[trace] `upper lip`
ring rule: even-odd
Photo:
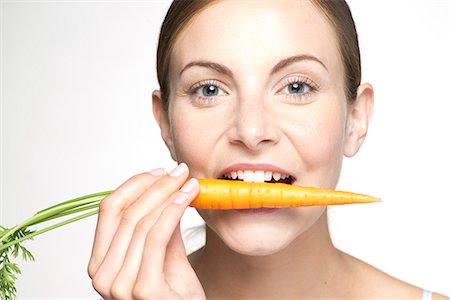
[[[245,170],[254,171],[270,171],[274,173],[278,173],[288,175],[295,179],[295,176],[290,172],[284,169],[271,164],[261,163],[256,164],[246,163],[238,163],[230,166],[221,171],[218,177],[218,178],[222,177],[225,174],[229,173],[233,171]]]

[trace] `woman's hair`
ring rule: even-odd
[[[335,31],[339,45],[340,52],[344,67],[346,96],[348,101],[352,102],[356,99],[357,89],[360,84],[361,78],[360,54],[357,33],[351,12],[345,0],[310,0],[326,17]],[[170,59],[174,45],[178,36],[187,26],[192,21],[193,17],[214,3],[221,0],[174,0],[171,5],[162,24],[159,39],[157,53],[157,73],[161,94],[164,109],[167,110],[170,96],[169,73]]]

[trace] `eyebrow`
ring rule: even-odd
[[[326,65],[320,60],[316,57],[311,55],[304,54],[302,55],[296,55],[285,58],[278,62],[271,70],[270,74],[272,75],[277,72],[286,67],[296,62],[303,61],[312,61],[316,62],[321,65],[324,69],[328,71]],[[233,78],[233,74],[230,69],[223,65],[209,61],[205,61],[199,60],[201,61],[194,61],[187,64],[180,72],[179,77],[181,77],[182,73],[189,68],[196,66],[203,67],[215,70],[219,73],[226,75]]]
[[[212,69],[218,72],[228,76],[232,78],[233,74],[231,70],[225,66],[220,64],[208,61],[193,61],[186,65],[182,70],[179,75],[180,78],[182,74],[182,73],[189,68],[193,67],[194,66],[198,66],[207,68]]]
[[[325,64],[320,60],[316,57],[311,55],[303,54],[304,55],[299,55],[291,56],[282,60],[275,65],[272,69],[270,74],[272,75],[273,74],[288,66],[289,65],[299,61],[311,61],[319,63],[324,69],[328,71],[328,70]]]

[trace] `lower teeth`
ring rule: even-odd
[[[279,183],[292,184],[292,182],[291,177],[285,177],[287,178],[283,179],[278,180],[278,181],[273,178],[269,181],[263,181],[266,183]],[[234,179],[225,177],[221,178],[226,180],[241,181],[245,181],[242,179]]]

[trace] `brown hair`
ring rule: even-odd
[[[334,29],[339,43],[339,48],[344,67],[346,95],[349,102],[356,100],[357,89],[360,84],[361,76],[360,54],[357,34],[356,29],[351,12],[345,0],[310,0],[326,17]],[[194,16],[218,0],[174,0],[169,8],[162,25],[159,38],[157,53],[157,75],[160,87],[161,95],[164,109],[167,110],[170,96],[169,77],[169,70],[171,53],[177,37],[182,31],[192,20]]]

